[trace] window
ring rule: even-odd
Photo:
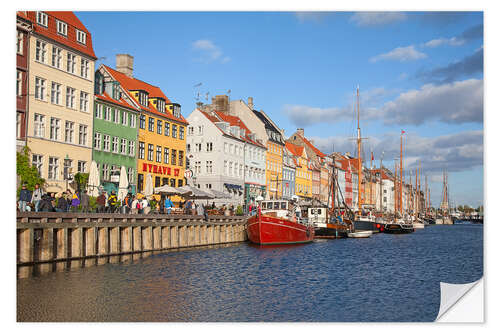
[[[110,136],[108,135],[103,134],[103,150],[106,151],[110,151]]]
[[[86,44],[86,33],[77,29],[75,29],[76,31],[76,38],[79,43]]]
[[[165,124],[164,134],[165,136],[169,136],[170,134],[170,123],[169,123],[165,121],[164,126]]]
[[[65,142],[68,143],[73,143],[74,126],[74,122],[66,121],[65,124]]]
[[[130,126],[131,128],[135,128],[136,126],[136,115],[130,114]]]
[[[162,129],[163,125],[161,120],[157,120],[157,134],[162,134]]]
[[[148,144],[148,159],[149,161],[153,161],[153,152],[154,148],[152,147],[155,145],[151,144]]]
[[[70,73],[74,74],[75,72],[76,60],[76,56],[68,52],[67,55],[67,71]]]
[[[206,147],[207,152],[209,152],[213,150],[213,143],[209,142],[207,142]]]
[[[103,180],[108,180],[109,178],[109,165],[103,163],[102,166],[102,176]]]
[[[174,149],[172,149],[171,163],[172,165],[176,165],[177,161],[176,160],[177,151]]]
[[[104,120],[109,121],[111,120],[111,108],[106,106],[104,109]]]
[[[193,126],[189,126],[188,129],[188,135],[194,135],[194,130]]]
[[[128,180],[129,184],[134,182],[134,177],[135,173],[133,168],[128,168],[127,171]]]
[[[182,139],[180,140],[184,139],[184,128],[183,126],[179,126],[179,139]]]
[[[54,157],[49,157],[48,174],[48,179],[54,180],[58,179],[58,158]]]
[[[120,152],[121,154],[126,155],[127,153],[127,140],[123,138],[121,139]]]
[[[152,132],[154,132],[154,125],[155,119],[151,117],[149,117],[148,130]]]
[[[164,148],[164,163],[167,164],[169,163],[169,148]]]
[[[67,24],[64,22],[57,20],[56,21],[58,35],[59,34],[66,36],[67,36]]]
[[[36,43],[36,49],[35,60],[42,63],[46,63],[46,52],[47,43],[41,40],[37,40]]]
[[[228,164],[226,160],[224,162],[224,171],[223,169],[224,175],[227,175],[227,168]]]
[[[17,31],[17,36],[16,49],[17,53],[22,55],[23,53],[23,47],[24,33],[20,31]]]
[[[37,137],[44,137],[45,135],[45,116],[40,114],[36,114],[35,112],[34,117],[34,136]]]
[[[17,96],[21,96],[22,94],[22,80],[23,74],[22,76],[22,71],[17,70],[16,81],[16,94]]]
[[[95,115],[96,118],[100,119],[102,118],[102,114],[103,106],[100,104],[96,104]]]
[[[138,173],[138,180],[137,187],[139,192],[142,191],[144,182],[144,174],[142,174]]]
[[[157,146],[156,151],[156,162],[157,162],[161,163],[162,159],[162,148],[161,146]]]
[[[119,138],[117,137],[113,137],[112,142],[112,152],[114,153],[118,153]]]
[[[87,112],[88,112],[88,107],[89,101],[88,96],[89,94],[85,92],[81,91],[80,94],[80,111]]]
[[[202,135],[203,133],[203,126],[198,126],[198,135]]]
[[[181,110],[179,105],[174,105],[173,108],[173,113],[174,117],[179,118],[180,116]]]
[[[224,153],[227,153],[228,147],[228,145],[225,141],[224,146]]]
[[[228,174],[229,176],[233,176],[233,162],[229,162],[229,169]]]
[[[144,106],[148,107],[149,103],[148,96],[148,94],[144,92],[139,92],[139,103]]]
[[[75,108],[75,89],[70,87],[67,87],[66,92],[66,107],[73,109]]]
[[[32,165],[36,167],[38,171],[38,174],[41,175],[42,173],[42,160],[43,156],[41,155],[33,154],[32,157]]]
[[[21,127],[22,117],[22,113],[18,112],[16,112],[16,138],[20,138],[21,134]]]
[[[212,161],[206,161],[206,170],[207,174],[211,174],[212,172]]]
[[[86,161],[80,161],[80,159],[77,163],[77,172],[81,173],[85,173],[86,171],[86,163],[87,165]]]
[[[50,125],[50,139],[53,140],[59,140],[60,126],[60,119],[55,118],[51,118]]]
[[[201,143],[196,143],[195,146],[195,152],[201,152]]]
[[[121,113],[121,125],[126,126],[127,126],[128,115],[127,112],[123,111]]]
[[[177,138],[177,125],[173,124],[172,125],[172,136],[173,138]]]
[[[37,12],[37,23],[45,27],[49,26],[48,25],[48,18],[47,14],[46,14],[42,12]]]
[[[128,155],[130,156],[134,156],[135,154],[135,142],[133,141],[129,141],[128,144]]]
[[[139,142],[139,159],[144,159],[145,155],[145,143],[143,142]]]
[[[179,151],[179,157],[178,164],[179,166],[183,166],[184,164],[183,159],[184,161],[184,151]]]
[[[194,164],[194,169],[196,175],[201,174],[201,161],[196,161]]]
[[[39,100],[45,101],[46,89],[46,80],[38,77],[36,77],[35,80],[35,98]]]
[[[89,61],[85,59],[82,58],[81,61],[81,71],[80,73],[81,77],[86,78],[88,78],[89,68]]]
[[[182,187],[183,185],[183,180],[182,179],[178,179],[178,187]]]
[[[61,84],[55,83],[57,82],[52,82],[51,89],[51,103],[59,105],[61,101]]]
[[[94,149],[99,150],[101,149],[101,133],[95,132],[94,135]]]
[[[146,118],[145,115],[140,115],[140,121],[139,125],[140,129],[145,129],[145,122]]]
[[[191,148],[190,144],[187,144],[186,147],[186,149],[188,153],[191,152]]]
[[[58,47],[54,46],[52,48],[52,66],[57,68],[60,69],[61,67],[62,53],[62,49]]]
[[[175,179],[171,178],[170,181],[170,186],[175,187],[175,182],[176,184]]]
[[[158,99],[157,102],[157,110],[163,113],[165,113],[165,101],[160,99]]]
[[[120,118],[119,120],[120,114],[119,110],[115,109],[113,111],[113,116],[114,114],[113,119],[114,123],[119,124],[120,122]]]

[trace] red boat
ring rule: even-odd
[[[294,244],[312,242],[314,238],[314,227],[311,225],[307,225],[297,222],[296,218],[293,213],[288,210],[289,201],[272,200],[270,201],[262,201],[255,215],[249,218],[247,222],[247,233],[251,242],[262,245],[281,244]]]

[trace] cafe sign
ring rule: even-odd
[[[173,168],[165,166],[157,165],[149,163],[143,163],[142,170],[144,172],[171,176],[173,170],[173,176],[178,177],[180,172],[180,168]]]

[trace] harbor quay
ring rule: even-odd
[[[247,240],[246,229],[246,216],[225,216],[211,215],[205,220],[203,216],[189,215],[177,215],[105,214],[40,212],[17,213],[17,265],[21,266],[62,261],[140,253],[163,250],[187,248],[201,246],[243,242]]]

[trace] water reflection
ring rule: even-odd
[[[260,247],[247,244],[229,244],[201,249],[178,250],[102,258],[67,263],[61,272],[61,263],[53,263],[48,273],[40,267],[18,267],[17,306],[18,321],[433,321],[439,309],[439,282],[464,283],[475,281],[483,275],[482,226],[433,226],[406,236],[381,234],[365,240],[342,239],[316,242],[300,246]]]

